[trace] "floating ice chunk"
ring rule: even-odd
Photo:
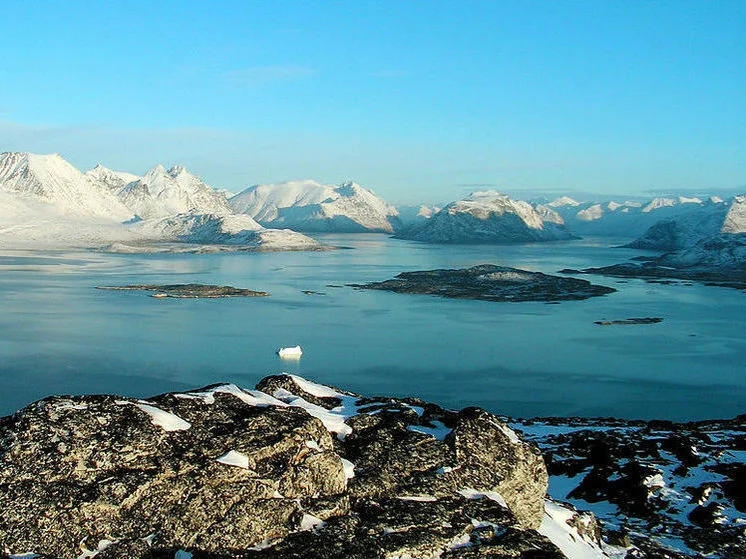
[[[40,557],[40,555],[33,552],[26,552],[28,553],[13,554],[9,554],[8,557],[10,559],[34,559]]]
[[[295,346],[279,348],[277,352],[279,357],[285,359],[299,359],[302,355],[303,351],[300,345]]]
[[[191,427],[190,423],[172,413],[166,411],[146,403],[138,402],[132,402],[124,400],[118,400],[114,402],[119,405],[134,405],[149,415],[153,424],[167,431],[176,431],[187,430]]]
[[[193,555],[193,554],[187,551],[181,549],[176,552],[174,559],[192,559]]]
[[[324,521],[312,515],[305,513],[302,518],[299,530],[304,531],[323,528],[326,524]]]
[[[352,479],[355,475],[355,467],[353,463],[345,458],[341,458],[342,463],[344,470],[346,480]]]
[[[416,425],[408,425],[407,429],[411,431],[429,435],[439,440],[443,440],[452,430],[444,425],[442,422],[435,420],[430,422],[435,426],[431,427]]]
[[[249,470],[249,457],[237,451],[231,450],[222,456],[216,459],[218,463],[219,462],[228,465],[238,467]]]
[[[492,491],[477,491],[473,489],[468,488],[457,491],[459,494],[468,499],[477,499],[486,498],[498,503],[501,507],[509,509],[509,507],[503,497],[499,493]]]

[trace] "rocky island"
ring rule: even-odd
[[[742,559],[744,546],[743,454],[746,440],[746,419],[683,425],[608,420],[542,420],[510,421],[474,407],[453,411],[414,398],[368,398],[286,374],[264,378],[253,391],[223,383],[184,393],[170,393],[143,400],[114,396],[56,396],[41,400],[0,421],[0,557],[97,558],[432,558],[682,558],[701,553]],[[598,508],[603,520],[547,497],[547,486],[553,496]]]
[[[386,290],[401,293],[427,294],[459,299],[471,299],[506,302],[521,302],[530,301],[549,302],[567,300],[580,300],[616,292],[613,288],[593,284],[584,280],[550,275],[513,268],[485,264],[465,269],[444,269],[424,271],[406,272],[398,274],[394,279],[353,286],[362,289]]]
[[[152,297],[157,298],[213,298],[236,297],[261,297],[270,295],[268,292],[237,288],[232,286],[222,286],[203,284],[181,284],[159,285],[143,284],[141,285],[109,286],[98,286],[97,289],[106,290],[131,291],[148,291],[153,292]]]
[[[644,257],[640,264],[628,262],[607,266],[580,270],[572,269],[564,269],[559,273],[576,274],[594,274],[626,278],[630,277],[654,281],[665,279],[672,279],[701,282],[710,285],[746,290],[746,234],[724,234],[710,237],[702,240],[692,247],[654,257]]]

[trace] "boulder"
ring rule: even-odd
[[[30,553],[62,559],[85,557],[320,557],[477,557],[562,556],[555,546],[537,531],[542,521],[548,473],[537,447],[524,442],[497,417],[475,407],[453,412],[415,399],[365,398],[289,375],[264,378],[256,390],[244,390],[232,385],[215,385],[188,393],[173,393],[142,400],[106,395],[46,398],[0,421],[0,555]]]

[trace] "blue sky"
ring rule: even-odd
[[[308,177],[327,183],[354,179],[395,203],[450,201],[477,189],[494,188],[518,195],[545,192],[641,193],[651,191],[746,189],[746,2],[725,0],[555,1],[309,1],[137,2],[68,2],[3,3],[4,30],[0,35],[0,151],[58,152],[83,170],[98,163],[140,174],[156,163],[185,165],[212,185],[237,191],[252,184]]]

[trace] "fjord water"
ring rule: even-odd
[[[586,275],[586,279],[620,290],[608,296],[556,304],[466,301],[353,289],[346,284],[389,279],[401,271],[464,267],[486,262],[555,274],[559,269],[607,265],[644,253],[614,247],[620,240],[600,239],[512,246],[437,246],[391,239],[383,235],[324,235],[322,242],[350,248],[327,252],[117,255],[86,251],[3,253],[0,265],[0,415],[5,415],[45,395],[112,392],[139,397],[226,381],[251,389],[261,377],[285,371],[369,395],[415,396],[455,408],[472,405],[515,417],[580,415],[682,420],[727,417],[746,412],[746,294],[734,290],[687,283],[663,284]],[[96,290],[99,285],[186,283],[192,282],[228,285],[271,292],[271,297],[226,299],[155,299],[142,292]],[[595,320],[663,316],[660,324],[628,326],[597,326]],[[274,353],[278,347],[298,344],[305,350],[300,361],[281,361]]]

